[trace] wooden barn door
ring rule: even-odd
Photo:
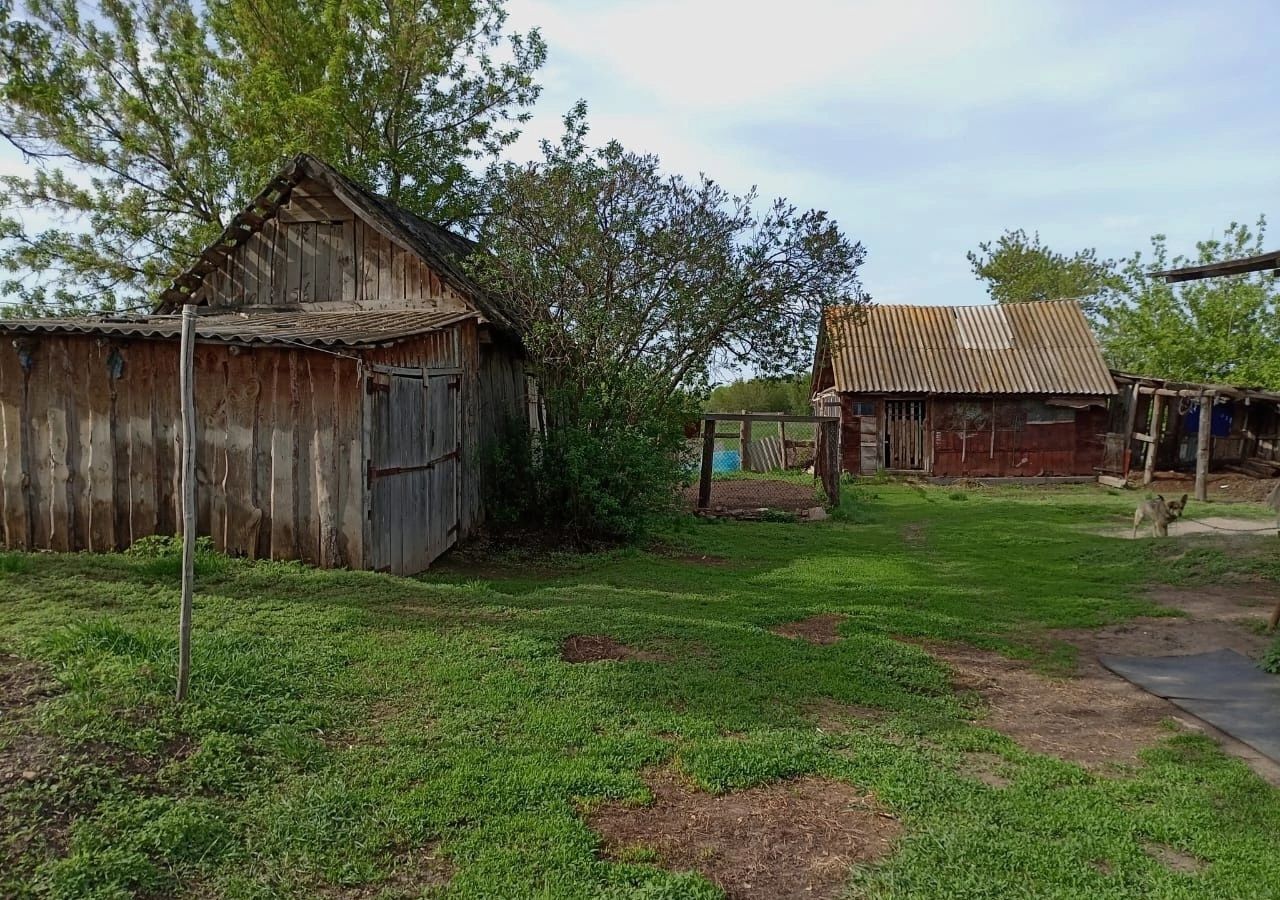
[[[926,439],[925,416],[925,404],[923,400],[886,400],[883,439],[885,468],[890,470],[923,471],[925,467]]]
[[[456,542],[459,524],[460,377],[457,373],[437,374],[421,369],[375,369],[368,377],[371,436],[368,482],[370,494],[370,554],[374,569],[402,574],[418,573]]]

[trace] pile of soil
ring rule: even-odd
[[[733,900],[776,900],[780,898],[828,898],[842,895],[851,865],[872,862],[888,854],[903,829],[871,796],[844,782],[811,776],[716,796],[701,791],[671,772],[651,772],[646,781],[655,798],[651,806],[636,808],[614,802],[587,814],[588,823],[604,838],[604,855],[615,860],[653,857],[669,870],[697,870],[717,885]]]

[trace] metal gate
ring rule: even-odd
[[[925,469],[926,434],[924,400],[886,400],[883,445],[885,468],[891,470],[921,471]]]
[[[367,476],[370,499],[370,553],[374,569],[402,574],[419,573],[456,542],[459,528],[460,422],[460,374],[456,371],[376,368],[367,376],[371,437]]]

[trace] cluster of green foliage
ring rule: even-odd
[[[615,414],[604,391],[595,389],[567,400],[546,396],[550,409],[572,409],[556,427],[534,433],[522,422],[511,422],[491,450],[486,485],[491,521],[502,527],[536,527],[544,535],[562,536],[574,541],[599,539],[633,541],[672,517],[676,510],[680,491],[688,482],[692,465],[683,426],[696,417],[696,406],[686,394],[672,395],[664,405],[647,407],[642,416],[628,418]]]
[[[810,414],[812,410],[810,399],[811,377],[805,373],[778,377],[756,377],[737,379],[713,388],[705,405],[707,412],[776,412],[800,415]]]
[[[289,156],[310,151],[424,216],[447,223],[468,223],[479,211],[482,180],[476,170],[510,144],[539,91],[532,78],[546,56],[538,33],[508,34],[502,0],[386,0],[376,3],[317,0],[31,0],[0,0],[0,134],[34,163],[31,174],[0,178],[0,269],[9,274],[0,291],[21,301],[27,314],[83,309],[143,307],[214,238]]]
[[[685,424],[697,414],[692,398],[706,395],[712,373],[727,366],[753,364],[767,374],[790,373],[809,362],[821,317],[832,304],[854,308],[866,301],[856,274],[865,252],[820,210],[801,211],[780,198],[760,209],[754,190],[737,197],[703,175],[696,182],[663,172],[658,157],[630,152],[614,141],[598,148],[588,146],[584,105],[566,115],[563,140],[542,143],[541,159],[528,165],[504,164],[491,168],[489,212],[479,234],[486,251],[468,260],[475,278],[495,296],[501,316],[522,339],[545,403],[545,428],[534,439],[534,474],[548,480],[535,486],[539,515],[583,528],[595,521],[614,534],[635,534],[643,528],[623,521],[629,510],[648,511],[661,493],[670,512],[676,502]]]
[[[1265,218],[1254,227],[1232,222],[1219,238],[1198,242],[1195,257],[1170,256],[1165,235],[1154,235],[1150,255],[1138,252],[1120,261],[1098,259],[1092,248],[1069,255],[1054,252],[1020,230],[1005,233],[995,244],[980,244],[982,255],[969,254],[976,276],[987,282],[990,295],[1001,303],[1070,297],[1080,300],[1092,319],[1110,365],[1123,370],[1177,380],[1232,383],[1280,388],[1280,288],[1274,275],[1263,273],[1170,284],[1150,273],[1183,266],[1219,262],[1255,254],[1264,251]]]
[[[991,298],[999,303],[1022,302],[1067,299],[1077,299],[1088,307],[1103,290],[1115,283],[1114,261],[1098,258],[1095,249],[1087,249],[1068,255],[1057,252],[1044,245],[1037,232],[1029,236],[1023,229],[1005,231],[995,242],[981,242],[977,252],[971,251],[967,256],[975,276],[986,283]]]
[[[492,561],[483,580],[470,567],[417,579],[234,559],[203,581],[197,598],[192,693],[185,707],[174,705],[176,578],[152,574],[141,556],[14,555],[24,566],[0,565],[0,650],[46,663],[57,689],[33,708],[7,709],[0,730],[3,748],[48,748],[34,778],[0,781],[0,895],[17,898],[394,896],[406,893],[455,898],[720,897],[718,889],[694,873],[666,871],[641,847],[625,863],[605,860],[582,811],[607,801],[648,802],[644,771],[667,766],[706,790],[721,793],[813,773],[872,792],[905,829],[891,856],[851,874],[853,893],[881,898],[1168,897],[1268,897],[1280,893],[1280,795],[1203,736],[1174,733],[1133,764],[1093,770],[1029,751],[985,726],[972,695],[954,693],[948,671],[915,638],[967,641],[1056,664],[1065,660],[1049,629],[1091,627],[1161,611],[1135,598],[1150,580],[1220,578],[1240,561],[1214,543],[1188,555],[1185,541],[1122,542],[1091,533],[1103,521],[1123,528],[1132,506],[1095,489],[987,489],[952,503],[953,489],[884,485],[850,489],[837,519],[806,525],[710,522],[681,526],[656,553],[632,549],[566,559],[521,556]],[[573,634],[602,634],[655,655],[655,659],[573,665],[560,660],[561,641]],[[841,642],[820,646],[778,636],[769,628],[819,613],[844,614]],[[1205,861],[1198,873],[1176,873],[1143,851],[1145,840],[1166,843]],[[988,786],[965,772],[974,752],[994,761],[1008,785]],[[832,702],[882,711],[831,728]],[[1275,580],[1280,573],[1272,556],[1251,560],[1250,576]]]

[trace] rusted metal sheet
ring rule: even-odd
[[[959,394],[1064,394],[1109,396],[1117,389],[1079,305],[1071,300],[973,307],[874,306],[858,317],[839,309],[828,312],[826,346],[830,348],[832,388],[842,393]]]

